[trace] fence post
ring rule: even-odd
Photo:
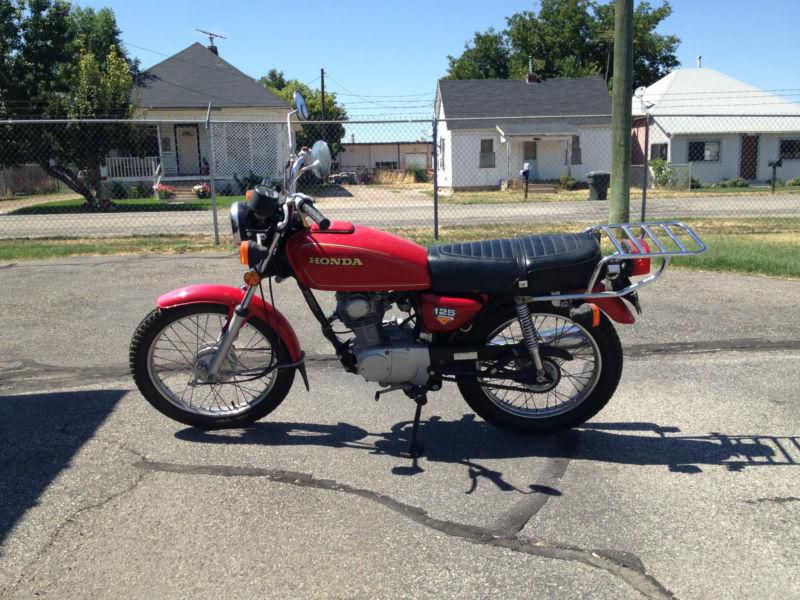
[[[647,112],[645,119],[645,132],[643,165],[642,184],[642,195],[641,218],[641,222],[645,222],[646,218],[646,213],[647,193],[649,169],[648,161],[649,149],[649,136],[650,116]]]
[[[213,218],[214,238],[215,245],[219,245],[219,233],[217,209],[215,177],[215,158],[213,133],[210,120],[212,105],[213,104],[209,103],[205,125],[208,139],[210,158],[209,169],[210,189]]]
[[[439,162],[438,157],[438,119],[434,116],[432,130],[432,138],[433,145],[432,149],[433,167],[433,193],[434,215],[434,239],[439,240],[439,225],[438,202],[438,166]]]

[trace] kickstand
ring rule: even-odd
[[[417,442],[417,436],[420,420],[422,407],[427,403],[427,395],[424,390],[415,394],[413,398],[416,404],[415,414],[408,446],[407,450],[400,454],[415,459],[421,456],[424,450],[424,446],[423,442]]]

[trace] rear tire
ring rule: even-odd
[[[536,329],[544,332],[546,323],[555,323],[550,328],[563,336],[567,327],[573,335],[567,341],[578,345],[572,356],[591,356],[595,366],[593,372],[571,376],[567,371],[577,359],[565,361],[556,357],[549,359],[549,368],[557,367],[560,381],[551,392],[533,391],[534,386],[516,382],[511,379],[481,379],[474,377],[457,377],[457,384],[464,399],[473,410],[486,421],[505,430],[530,434],[545,434],[574,427],[596,415],[614,394],[622,373],[623,359],[621,344],[613,326],[603,313],[598,327],[586,329],[570,319],[567,310],[557,309],[550,305],[530,305]],[[457,344],[472,345],[483,345],[491,343],[521,342],[521,332],[513,306],[508,305],[500,308],[476,325],[473,329],[458,340]],[[492,383],[527,390],[518,392],[490,388]],[[515,370],[533,370],[532,361],[525,365],[513,365]],[[550,396],[559,401],[559,395],[567,400],[558,405],[549,406]],[[515,404],[520,396],[524,400],[525,406]],[[559,347],[559,342],[550,341],[551,346]],[[585,385],[580,386],[575,383],[585,381]],[[519,335],[512,335],[515,328]],[[528,406],[532,400],[534,407]]]
[[[258,379],[248,379],[254,370],[268,367],[275,352],[279,363],[291,362],[286,346],[278,343],[277,335],[271,327],[257,318],[250,318],[240,332],[226,366],[229,372],[228,381],[213,385],[207,384],[191,385],[194,374],[192,365],[220,332],[228,313],[227,305],[211,304],[192,304],[168,309],[155,309],[140,323],[132,339],[130,350],[130,366],[134,381],[145,399],[155,408],[168,417],[182,423],[207,429],[237,427],[253,423],[273,411],[288,394],[294,379],[295,368],[273,371]],[[263,358],[253,343],[265,343]],[[155,365],[156,359],[161,359],[165,367],[161,370]],[[248,401],[244,389],[254,397]],[[243,370],[247,375],[236,375]],[[246,369],[248,361],[253,366]],[[198,401],[194,402],[197,389]],[[197,334],[192,338],[196,326]]]

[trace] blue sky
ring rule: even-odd
[[[534,8],[537,2],[518,0],[489,1],[483,0],[407,0],[402,3],[359,0],[343,0],[337,3],[308,0],[302,2],[175,0],[77,0],[76,5],[113,8],[131,54],[139,58],[145,68],[197,41],[208,41],[193,28],[210,29],[229,37],[218,42],[221,56],[251,76],[258,77],[275,67],[289,76],[318,87],[320,67],[326,70],[326,88],[338,93],[351,116],[428,112],[437,79],[446,73],[448,54],[458,54],[476,31],[504,27],[506,15]],[[797,28],[800,0],[673,0],[674,14],[660,26],[660,32],[677,34],[682,40],[678,55],[683,66],[695,66],[695,56],[703,54],[703,64],[763,89],[792,89],[790,99],[800,101],[800,36]]]

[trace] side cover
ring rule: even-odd
[[[242,289],[229,286],[203,284],[190,286],[174,290],[159,297],[157,301],[157,306],[164,309],[188,304],[220,304],[229,306],[229,315],[238,303],[243,299],[245,293]],[[273,328],[276,326],[282,342],[287,349],[293,362],[301,359],[301,347],[295,332],[285,317],[270,304],[264,302],[259,296],[253,296],[249,309],[250,316],[259,318]]]

